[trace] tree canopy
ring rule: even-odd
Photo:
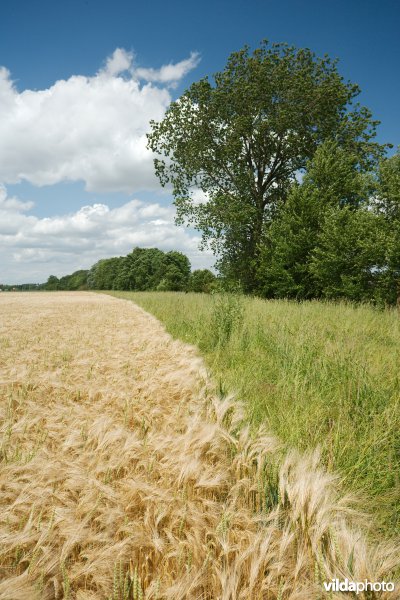
[[[209,293],[215,289],[217,280],[216,276],[208,269],[199,269],[192,272],[190,277],[189,284],[189,290],[194,292],[205,293]]]
[[[251,54],[248,47],[231,55],[224,70],[216,74],[212,83],[207,77],[195,83],[175,102],[171,103],[162,122],[152,122],[152,130],[148,137],[148,147],[156,153],[155,169],[162,185],[171,184],[177,209],[177,222],[191,224],[203,233],[203,244],[209,244],[218,256],[221,272],[241,282],[246,291],[258,290],[257,276],[265,231],[271,224],[287,198],[299,172],[304,169],[318,147],[326,140],[331,140],[353,157],[354,167],[360,172],[368,170],[383,156],[384,147],[374,141],[377,123],[373,119],[369,110],[353,103],[360,91],[357,85],[344,81],[337,69],[337,62],[326,56],[320,58],[307,49],[297,49],[288,45],[263,43]],[[194,191],[200,189],[206,196],[206,202],[198,203]]]
[[[178,291],[185,290],[188,284],[190,273],[190,261],[184,254],[177,251],[164,252],[156,248],[142,248],[136,247],[126,257],[115,257],[98,261],[90,270],[88,276],[88,288],[96,289],[135,290],[139,291],[152,290],[163,290]]]

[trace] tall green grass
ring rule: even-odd
[[[249,422],[254,426],[264,422],[288,446],[303,450],[319,446],[327,468],[339,473],[348,489],[357,491],[364,498],[364,507],[376,515],[376,529],[391,534],[400,524],[399,480],[400,466],[399,406],[400,390],[400,315],[395,311],[380,312],[370,307],[316,302],[299,303],[284,301],[267,301],[230,295],[211,296],[196,294],[150,292],[146,293],[111,292],[115,296],[133,301],[162,321],[173,336],[198,346],[222,390],[235,392],[245,405]]]

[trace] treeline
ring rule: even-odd
[[[87,280],[89,288],[103,290],[109,289],[122,290],[162,290],[181,291],[187,289],[191,270],[189,259],[183,254],[176,251],[164,252],[156,248],[145,249],[136,247],[128,256],[101,260],[90,269]]]
[[[189,291],[209,293],[216,284],[216,276],[207,269],[191,271],[190,261],[183,253],[176,251],[164,252],[156,248],[136,248],[126,256],[102,259],[97,262],[88,270],[80,270],[60,278],[51,275],[45,284],[41,284],[38,288],[46,290],[82,290],[91,289],[96,290],[147,291]]]
[[[24,284],[0,284],[0,292],[7,291],[34,291],[42,288],[42,284],[34,283],[26,283]]]
[[[88,289],[87,282],[87,276],[89,272],[88,270],[79,270],[69,275],[64,276],[60,278],[60,279],[53,275],[49,277],[46,283],[41,285],[41,289],[50,290],[68,290],[72,291]]]

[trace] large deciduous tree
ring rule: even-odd
[[[162,185],[172,184],[178,223],[190,224],[203,232],[203,244],[209,244],[220,258],[220,265],[230,276],[241,281],[246,292],[255,289],[261,242],[265,228],[269,226],[280,204],[284,202],[297,173],[314,154],[317,147],[325,140],[332,139],[341,147],[348,149],[356,157],[361,170],[369,168],[382,153],[382,147],[373,141],[377,122],[372,120],[370,111],[352,102],[359,93],[358,86],[343,80],[337,69],[337,63],[326,56],[319,58],[308,49],[296,49],[287,45],[262,43],[252,54],[247,47],[231,55],[224,70],[216,74],[212,83],[207,77],[194,84],[176,101],[171,104],[161,122],[151,122],[152,130],[148,137],[148,147],[156,153],[155,168]],[[200,189],[207,200],[199,203],[193,192]]]

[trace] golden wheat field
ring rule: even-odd
[[[278,441],[263,429],[251,436],[236,399],[219,397],[196,349],[171,338],[157,320],[130,302],[88,292],[2,294],[0,298],[0,352],[1,386],[0,409],[1,443],[0,500],[0,600],[89,599],[312,600],[353,597],[353,593],[325,592],[323,582],[336,578],[358,581],[391,581],[393,571],[398,567],[396,549],[387,542],[380,544],[367,541],[368,519],[359,514],[353,499],[342,496],[338,479],[324,472],[315,453],[304,455],[283,451]],[[358,598],[396,599],[396,591],[359,594]]]

